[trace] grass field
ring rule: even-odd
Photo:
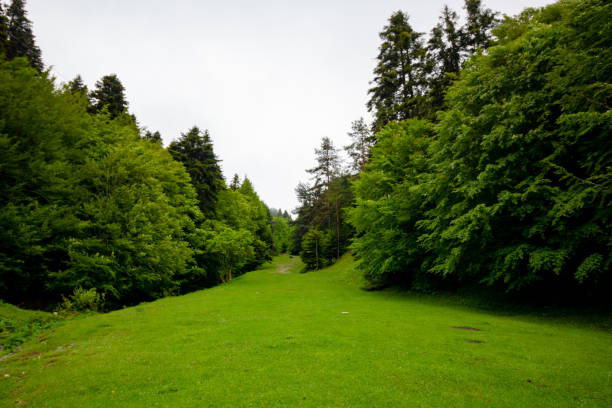
[[[169,298],[105,314],[75,318],[34,335],[15,354],[0,360],[0,407],[272,407],[277,406],[354,407],[612,407],[612,331],[575,318],[548,318],[525,314],[512,316],[462,305],[447,297],[413,296],[395,291],[367,292],[359,289],[361,283],[349,256],[327,270],[303,274],[295,272],[301,268],[300,260],[282,255],[272,263],[221,286],[179,297]]]

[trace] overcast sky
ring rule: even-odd
[[[125,87],[130,112],[135,114],[141,125],[161,132],[165,146],[194,125],[209,130],[226,179],[236,173],[250,178],[261,198],[271,207],[291,210],[297,205],[294,190],[299,181],[308,181],[307,168],[314,167],[314,149],[325,135],[330,137],[337,148],[349,144],[350,123],[360,117],[371,118],[365,106],[380,41],[378,35],[393,11],[402,10],[408,13],[414,29],[428,33],[435,24],[444,3],[462,14],[463,0],[337,0],[282,1],[108,0],[28,0],[26,5],[45,64],[53,66],[53,72],[60,82],[67,82],[79,73],[90,88],[104,75],[116,73]],[[485,6],[512,16],[526,7],[537,7],[554,2],[550,0],[484,0]]]

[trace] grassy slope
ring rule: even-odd
[[[575,321],[503,316],[426,297],[413,297],[391,292],[360,292],[359,279],[351,271],[355,263],[347,256],[331,269],[306,274],[288,273],[300,268],[299,261],[284,256],[262,269],[215,288],[105,314],[76,319],[24,344],[18,354],[0,362],[0,406],[100,407],[153,406],[197,407],[206,406],[361,406],[365,407],[384,406],[549,407],[612,406],[612,333]],[[448,326],[471,326],[483,331],[456,330]],[[292,262],[292,268],[277,267]],[[485,343],[470,343],[465,340],[479,340]]]

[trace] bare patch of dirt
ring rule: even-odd
[[[281,264],[283,265],[278,265],[276,270],[272,273],[283,274],[288,274],[291,266],[293,265],[289,264]]]

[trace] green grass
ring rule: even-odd
[[[53,326],[59,322],[61,319],[53,314],[40,311],[36,311],[24,310],[9,304],[0,301],[0,358],[15,350],[21,344],[29,338]]]
[[[299,259],[282,256],[263,268],[221,286],[179,297],[169,298],[114,312],[71,320],[24,343],[18,353],[0,362],[0,406],[65,407],[242,407],[303,406],[324,407],[612,407],[612,332],[575,319],[547,318],[526,315],[508,316],[459,304],[442,297],[412,296],[395,291],[367,292],[359,289],[361,282],[351,257],[344,257],[333,268],[301,275]],[[468,326],[482,331],[453,329],[449,326]]]

